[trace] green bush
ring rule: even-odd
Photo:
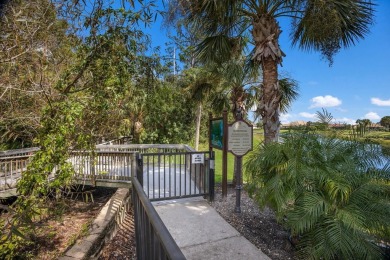
[[[375,166],[389,159],[379,154],[376,146],[349,141],[343,141],[333,137],[325,138],[312,134],[290,134],[285,136],[283,143],[264,144],[251,154],[245,165],[246,173],[249,179],[248,190],[261,206],[269,206],[274,209],[279,220],[291,231],[291,235],[298,238],[297,252],[299,259],[377,259],[381,257],[381,252],[378,246],[380,241],[390,241],[390,205],[389,201],[390,189],[389,181],[390,171],[389,161],[381,170]]]

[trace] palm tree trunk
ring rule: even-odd
[[[263,122],[264,136],[264,142],[269,143],[275,141],[277,141],[280,129],[279,112],[279,108],[281,99],[281,95],[278,81],[277,62],[270,58],[266,58],[262,63],[263,77],[263,91],[260,102],[261,106],[261,114]]]
[[[279,115],[281,96],[278,80],[278,64],[281,63],[284,54],[281,50],[278,42],[281,31],[278,23],[272,15],[264,14],[254,20],[252,34],[256,45],[254,54],[252,58],[255,62],[261,64],[263,72],[263,84],[259,102],[259,111],[263,121],[264,133],[264,140],[266,144],[278,140],[280,126]]]
[[[202,109],[202,104],[200,101],[198,104],[198,108],[196,114],[196,125],[195,142],[195,150],[198,151],[199,145],[200,127],[201,123]]]

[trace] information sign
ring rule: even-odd
[[[223,149],[223,125],[223,120],[222,118],[220,119],[214,119],[210,121],[210,141],[211,147],[219,149]]]
[[[249,124],[243,120],[239,120],[228,126],[228,150],[237,156],[242,156],[246,154],[248,152],[252,150],[253,146],[253,127]]]

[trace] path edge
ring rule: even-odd
[[[64,253],[60,260],[70,260],[97,259],[103,246],[113,238],[124,220],[126,211],[127,213],[131,206],[131,184],[129,184],[129,188],[118,188],[115,193],[104,206],[93,222],[88,232],[88,235],[76,241],[74,245]]]

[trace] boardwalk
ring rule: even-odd
[[[204,194],[207,185],[204,181],[205,167],[199,164],[195,165],[191,165],[190,160],[190,155],[185,154],[189,148],[183,145],[98,145],[96,151],[73,151],[68,161],[72,164],[75,171],[74,179],[75,183],[97,186],[122,187],[128,187],[132,177],[136,171],[137,160],[136,155],[137,151],[144,152],[143,175],[144,190],[148,195],[150,199],[163,199],[169,197],[178,197]],[[22,175],[26,170],[28,164],[37,148],[25,149],[9,151],[0,153],[0,197],[12,196],[16,195],[16,184]],[[53,178],[56,170],[55,168],[48,178]],[[155,153],[160,151],[164,153]]]

